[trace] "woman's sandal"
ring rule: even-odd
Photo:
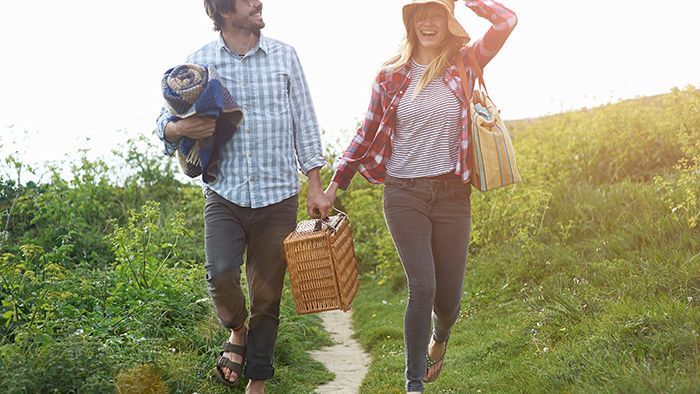
[[[427,360],[426,367],[425,376],[428,376],[428,373],[431,367],[440,362],[443,361],[439,366],[435,375],[435,376],[429,379],[424,379],[424,383],[429,383],[433,382],[437,380],[441,372],[442,367],[444,364],[444,358],[446,354],[447,346],[447,340],[445,343],[445,349],[442,356],[435,360],[430,360],[429,356],[427,356]]]
[[[222,350],[219,354],[219,356],[216,361],[215,372],[218,380],[225,385],[229,387],[233,387],[237,386],[243,373],[243,361],[239,363],[234,362],[223,356],[224,353],[229,352],[242,356],[245,361],[246,346],[232,344],[225,340],[222,345]],[[222,368],[227,368],[238,375],[236,380],[232,382],[226,378]]]

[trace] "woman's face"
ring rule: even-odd
[[[439,4],[434,3],[430,3],[419,7],[416,11],[414,23],[414,30],[418,40],[418,44],[425,49],[436,49],[444,42],[449,32],[447,24],[447,12],[445,8]]]

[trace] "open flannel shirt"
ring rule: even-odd
[[[411,81],[411,68],[409,63],[397,71],[381,70],[373,85],[369,108],[362,125],[341,158],[332,180],[337,182],[341,190],[346,190],[358,170],[370,183],[377,184],[384,182],[386,175],[386,165],[391,155],[392,149],[391,141],[395,130],[394,126],[396,110]],[[517,19],[515,13],[499,3],[489,0],[476,0],[468,2],[467,6],[480,16],[488,19],[493,25],[485,34],[473,44],[477,60],[482,68],[497,54],[516,25]],[[469,182],[471,171],[469,145],[469,132],[470,122],[468,109],[476,75],[471,66],[465,47],[460,51],[469,77],[469,93],[464,91],[455,63],[456,57],[452,59],[444,75],[444,82],[461,102],[461,128],[459,157],[455,173],[460,175],[463,183]]]
[[[227,48],[221,36],[188,57],[184,63],[207,64],[214,66],[224,84],[244,113],[243,121],[222,150],[217,181],[208,185],[203,183],[204,192],[208,188],[238,206],[256,208],[272,205],[299,193],[300,189],[298,173],[299,168],[305,175],[309,170],[326,165],[321,142],[320,129],[305,76],[294,47],[261,35],[256,46],[242,57]],[[172,155],[178,149],[178,144],[171,144],[162,137],[169,115],[165,106],[157,122],[157,134],[164,143],[166,154]]]

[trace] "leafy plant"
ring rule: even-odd
[[[114,227],[113,233],[107,237],[112,246],[115,256],[116,272],[128,278],[140,289],[158,288],[163,285],[159,277],[162,270],[173,255],[177,254],[177,247],[179,243],[188,233],[184,225],[184,217],[183,213],[178,213],[170,220],[164,234],[160,234],[160,227],[158,223],[160,216],[160,203],[149,201],[142,208],[141,213],[130,209],[128,222],[125,227],[120,227],[114,220],[110,221]],[[158,244],[161,238],[172,236],[172,240],[168,243]]]
[[[669,107],[674,109],[678,112],[674,117],[675,125],[678,129],[678,136],[683,154],[674,167],[677,172],[674,176],[668,177],[656,176],[655,181],[666,193],[665,202],[676,220],[680,221],[692,229],[697,227],[700,223],[700,94],[693,86],[689,86],[684,90],[674,89],[671,94],[666,97],[665,101]]]

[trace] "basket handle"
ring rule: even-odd
[[[337,230],[328,220],[328,218],[325,220],[320,219],[320,213],[317,209],[315,213],[316,214],[316,218],[317,218],[315,226],[314,231],[321,231],[322,229],[322,225],[324,224],[330,228],[334,234],[338,231]],[[347,217],[347,214],[341,211],[334,207],[331,208],[335,210],[335,211],[344,216]]]

